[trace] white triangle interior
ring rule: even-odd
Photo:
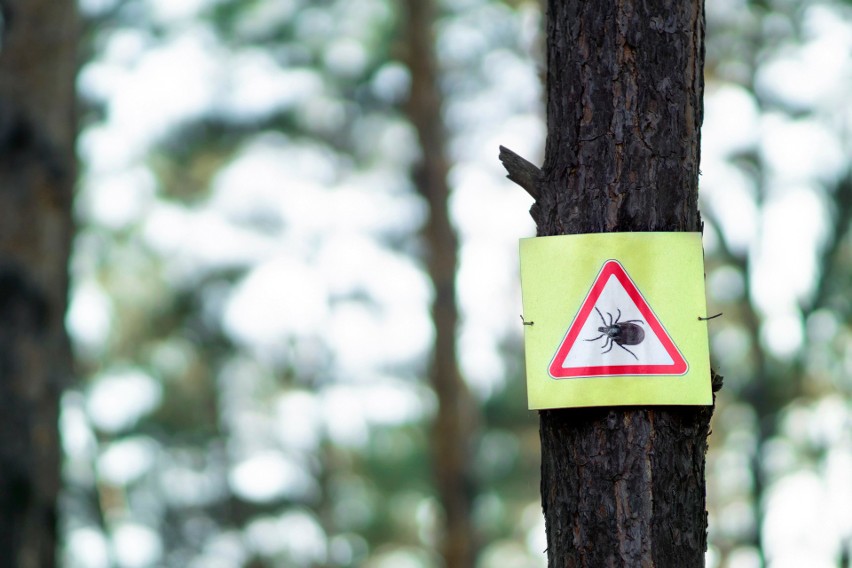
[[[563,369],[585,367],[639,365],[671,365],[675,362],[667,352],[662,343],[648,324],[636,305],[615,275],[610,275],[595,305],[598,311],[592,309],[582,326],[579,335],[561,364]],[[621,346],[616,342],[610,343],[609,339],[600,329],[616,323],[616,319],[621,323],[630,322],[640,327],[645,332],[644,339],[636,345],[625,344]]]

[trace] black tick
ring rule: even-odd
[[[621,317],[621,312],[619,308],[614,321],[611,313],[607,312],[609,319],[608,325],[600,311],[596,306],[595,308],[601,319],[603,326],[597,328],[601,335],[590,339],[585,339],[585,341],[593,341],[606,337],[605,344],[601,347],[607,349],[601,353],[607,353],[612,350],[613,346],[617,345],[632,355],[638,362],[638,357],[624,345],[638,345],[645,339],[645,332],[637,323],[645,324],[642,320],[633,320],[619,321]]]

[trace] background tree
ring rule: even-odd
[[[67,266],[72,235],[71,206],[75,175],[76,98],[74,88],[76,69],[77,22],[75,2],[26,1],[0,2],[0,157],[0,359],[0,532],[0,557],[9,566],[33,568],[55,566],[55,557],[60,464],[60,450],[57,426],[60,394],[71,378],[71,363],[64,323],[68,285]]]
[[[429,371],[430,381],[438,401],[435,422],[431,435],[433,468],[436,487],[443,513],[441,534],[443,555],[448,568],[463,568],[475,565],[478,542],[472,516],[472,509],[476,491],[471,458],[475,449],[474,432],[478,418],[478,409],[473,403],[468,387],[459,370],[456,346],[459,314],[456,289],[456,277],[458,266],[458,237],[449,215],[449,164],[446,148],[446,136],[442,113],[443,101],[435,55],[434,39],[435,7],[431,0],[406,0],[403,9],[403,35],[407,41],[407,59],[411,79],[407,115],[417,133],[421,153],[413,175],[416,186],[428,205],[428,219],[424,228],[426,247],[426,263],[434,294],[431,311],[435,334],[434,351]]]

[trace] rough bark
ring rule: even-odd
[[[55,565],[56,529],[56,502],[59,486],[58,401],[61,388],[70,375],[70,354],[63,326],[68,282],[67,265],[71,234],[71,197],[75,177],[74,138],[75,134],[76,4],[69,0],[6,0],[1,2],[0,67],[0,557],[4,566],[47,568]]]
[[[413,175],[416,186],[428,205],[429,218],[424,229],[424,238],[427,248],[427,269],[435,294],[431,308],[435,335],[435,340],[429,376],[439,404],[432,432],[432,451],[434,476],[439,499],[444,515],[444,522],[441,546],[446,568],[469,568],[474,566],[477,548],[474,526],[471,513],[474,488],[471,460],[475,420],[475,406],[457,365],[456,334],[458,315],[455,281],[458,251],[458,237],[449,217],[448,206],[449,188],[447,179],[449,170],[441,109],[442,103],[434,51],[433,27],[435,6],[433,0],[404,0],[403,5],[404,33],[406,38],[408,63],[411,74],[411,89],[406,111],[417,133],[422,155]]]
[[[702,230],[697,201],[700,126],[702,121],[704,16],[702,0],[679,2],[667,0],[597,2],[576,0],[549,0],[547,30],[547,140],[544,164],[534,193],[539,195],[531,210],[539,236],[600,232]],[[711,407],[633,407],[540,411],[542,451],[542,493],[550,567],[599,566],[688,567],[703,566],[706,547],[705,462]]]

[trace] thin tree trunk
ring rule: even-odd
[[[76,3],[70,0],[6,0],[1,2],[0,67],[0,557],[4,566],[47,568],[55,565],[56,529],[56,502],[59,486],[58,401],[62,387],[71,376],[70,353],[63,325],[68,284],[67,267],[71,235],[71,200],[76,168],[73,147],[76,129],[74,83],[76,68]]]
[[[547,140],[544,166],[539,174],[513,172],[514,176],[533,181],[534,189],[524,187],[537,199],[531,210],[539,236],[616,231],[701,231],[701,222],[697,207],[700,128],[702,122],[704,17],[702,0],[676,2],[663,0],[598,2],[575,0],[548,1],[547,48]],[[546,524],[549,566],[703,567],[706,547],[705,460],[711,407],[632,407],[541,411],[542,470],[541,491]],[[501,157],[512,175],[510,152],[504,149]]]
[[[411,74],[411,92],[407,107],[408,115],[417,132],[422,154],[414,173],[415,185],[428,204],[429,218],[423,234],[427,245],[427,264],[435,295],[432,306],[435,340],[429,379],[439,402],[432,434],[433,468],[437,491],[444,515],[442,551],[447,568],[468,568],[474,565],[476,550],[475,532],[471,516],[472,501],[474,493],[471,460],[475,407],[457,365],[456,334],[458,315],[455,280],[457,263],[458,238],[448,215],[448,164],[441,107],[442,103],[435,60],[433,31],[435,6],[433,0],[404,0],[403,29],[407,43],[408,64]]]

